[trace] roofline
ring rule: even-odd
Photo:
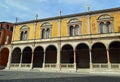
[[[12,24],[14,23],[8,22],[3,22],[5,21],[1,22],[0,21],[0,25],[2,23],[7,23]]]
[[[120,10],[120,7],[116,7],[118,8],[113,8],[100,10],[92,11],[80,13],[72,14],[68,15],[60,16],[53,17],[40,19],[36,20],[25,21],[23,22],[13,23],[14,25],[18,25],[22,24],[31,23],[44,21],[53,20],[66,18],[78,16],[90,15],[94,14],[107,12],[118,11]]]

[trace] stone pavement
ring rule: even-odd
[[[58,73],[42,72],[33,72],[29,71],[25,72],[21,71],[0,71],[0,82],[120,82],[120,74],[116,75],[105,74],[101,75],[103,74],[80,74],[76,73],[78,74],[74,73]]]

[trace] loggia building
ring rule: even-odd
[[[61,16],[61,15],[54,17],[41,19],[37,19],[33,20],[29,20],[27,21],[14,23],[14,28],[12,41],[11,46],[5,46],[6,48],[8,47],[9,52],[9,56],[7,65],[6,69],[11,70],[11,69],[16,70],[21,70],[25,69],[27,70],[36,69],[42,71],[73,71],[78,72],[82,71],[83,72],[85,71],[90,72],[94,71],[94,72],[102,70],[107,71],[113,70],[112,71],[120,70],[120,8],[112,8],[110,9],[91,11],[80,13]]]

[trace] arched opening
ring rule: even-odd
[[[77,68],[89,68],[90,67],[89,62],[89,47],[85,44],[79,44],[76,48],[76,58]]]
[[[46,50],[45,63],[56,63],[57,61],[57,50],[55,46],[51,45],[49,46],[48,46]]]
[[[109,49],[110,61],[112,63],[120,63],[120,42],[116,41],[117,42],[113,42],[109,45]]]
[[[7,65],[9,54],[9,49],[8,48],[4,48],[1,50],[0,57],[0,66],[4,67],[8,66]]]
[[[26,47],[23,51],[22,59],[22,63],[31,63],[32,53],[32,49],[30,47]]]
[[[107,57],[106,46],[105,48],[104,44],[100,43],[97,43],[93,45],[92,48],[92,62],[95,63],[107,63]]]
[[[61,56],[61,63],[74,63],[74,54],[73,47],[70,45],[66,45],[62,47]]]
[[[12,58],[11,63],[20,63],[21,55],[21,49],[19,48],[15,48],[12,53]]]
[[[34,53],[33,63],[33,67],[42,67],[43,63],[44,51],[42,47],[39,46],[35,48]]]

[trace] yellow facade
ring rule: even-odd
[[[111,16],[112,18],[113,16],[113,24],[114,32],[120,32],[120,22],[119,24],[120,18],[120,11],[114,11],[110,12],[106,12],[108,13],[104,12],[98,13],[87,15],[79,16],[74,16],[74,15],[70,17],[66,17],[60,18],[59,17],[55,19],[46,20],[35,22],[37,23],[35,27],[35,23],[33,22],[29,23],[29,21],[27,24],[27,22],[23,24],[19,24],[15,25],[14,33],[14,37],[13,39],[14,41],[19,40],[20,40],[20,27],[21,29],[23,25],[25,25],[29,27],[30,29],[29,28],[28,40],[34,39],[34,36],[36,39],[40,39],[41,37],[41,25],[45,22],[47,21],[48,22],[52,25],[51,35],[50,38],[58,37],[59,24],[59,20],[61,20],[60,24],[60,28],[61,32],[60,30],[61,34],[60,32],[61,37],[65,36],[69,36],[69,29],[68,24],[69,20],[73,19],[71,18],[76,18],[80,21],[82,22],[81,29],[82,27],[82,35],[89,34],[88,31],[88,15],[90,16],[90,33],[93,34],[98,34],[99,25],[98,24],[98,20],[97,22],[98,17],[99,17],[104,14],[107,14]],[[35,32],[35,35],[34,34]]]

